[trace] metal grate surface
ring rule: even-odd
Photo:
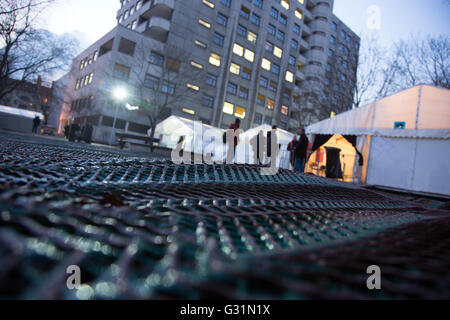
[[[128,154],[95,148],[53,143],[44,144],[5,138],[0,143],[0,298],[97,299],[144,299],[167,298],[185,299],[218,298],[254,299],[345,298],[450,298],[450,220],[446,211],[423,207],[418,203],[334,181],[282,170],[276,176],[261,176],[258,167],[245,165],[175,165],[169,161],[134,158]],[[373,264],[381,266],[383,290],[374,292],[366,288],[366,268]],[[82,289],[71,291],[66,288],[66,268],[70,265],[79,265],[82,271]]]

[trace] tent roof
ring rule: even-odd
[[[450,139],[450,90],[442,89],[426,85],[421,85],[406,90],[354,110],[351,110],[309,126],[305,131],[309,134],[323,134],[364,135],[411,138],[427,138]],[[406,125],[404,130],[394,129],[395,122],[402,122]]]
[[[187,119],[172,115],[168,118],[159,123],[156,128],[156,132],[159,134],[168,135],[172,135],[176,130],[177,134],[192,135],[194,127],[194,120]],[[206,124],[202,124],[202,130],[210,130],[223,131],[223,130]]]
[[[261,130],[265,133],[272,130],[272,126],[267,124],[264,124],[257,127],[248,130],[244,132],[241,136],[241,140],[246,137],[251,138],[257,135]],[[277,129],[278,139],[281,144],[290,144],[288,143],[293,140],[294,134],[291,133],[281,129]]]
[[[0,112],[14,115],[21,116],[34,119],[37,115],[38,116],[42,119],[44,118],[42,113],[18,108],[0,105]]]

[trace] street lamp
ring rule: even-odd
[[[127,90],[122,87],[118,87],[113,90],[113,96],[116,101],[115,106],[116,104],[115,114],[112,127],[110,139],[110,145],[112,145],[114,140],[115,127],[116,125],[118,113],[119,106],[119,102],[120,102],[127,98],[128,94]]]

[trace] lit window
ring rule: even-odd
[[[249,41],[253,43],[255,43],[257,40],[257,36],[256,34],[252,32],[248,32],[247,38],[248,40]]]
[[[296,9],[295,14],[296,17],[301,20],[303,18],[303,14],[301,10],[300,9]]]
[[[211,8],[214,8],[215,7],[214,3],[211,2],[207,0],[202,0],[203,3]]]
[[[239,65],[235,63],[231,63],[230,70],[231,73],[238,75],[240,74],[240,65]]]
[[[210,54],[209,63],[215,66],[220,67],[221,63],[221,56],[217,54],[213,53]]]
[[[290,7],[289,2],[289,0],[282,0],[281,3],[282,6],[287,10],[289,10],[289,5]]]
[[[282,53],[283,53],[282,49],[276,46],[274,48],[273,54],[277,57],[281,59],[282,57]]]
[[[262,68],[269,71],[271,68],[271,62],[265,58],[263,58],[262,61]]]
[[[91,84],[93,80],[94,74],[95,73],[90,73],[89,78],[89,79],[88,83]]]
[[[203,65],[200,64],[195,62],[196,61],[191,61],[191,65],[196,68],[201,69],[203,69]]]
[[[304,0],[297,0],[300,4],[304,4]]]
[[[190,83],[187,83],[186,86],[191,89],[195,91],[199,91],[200,88],[197,86]]]
[[[242,57],[244,54],[244,48],[238,44],[236,43],[235,42],[233,49],[233,53],[237,55]]]
[[[273,110],[275,105],[275,101],[271,99],[268,98],[267,101],[267,107],[269,110]]]
[[[188,114],[195,115],[196,111],[195,113],[195,110],[190,109],[186,108],[182,108],[182,111]]]
[[[286,73],[285,80],[292,83],[294,80],[294,76],[292,72],[288,71]]]
[[[231,115],[233,115],[234,111],[234,105],[228,102],[224,102],[223,111],[225,113]]]
[[[198,46],[203,47],[201,48],[206,48],[207,46],[206,44],[198,40],[195,40],[194,43]]]
[[[254,52],[248,49],[245,49],[245,53],[244,58],[247,60],[251,62],[254,62],[254,54],[255,56]]]
[[[246,113],[246,109],[242,107],[238,106],[236,106],[235,115],[237,117],[242,119],[245,118]]]
[[[284,105],[282,105],[281,109],[281,113],[287,116],[289,113],[289,107],[288,107]]]
[[[211,24],[201,19],[198,19],[198,23],[205,27],[209,29],[210,27],[211,29]]]

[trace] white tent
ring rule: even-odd
[[[339,134],[345,136],[356,136],[356,148],[363,154],[365,164],[361,167],[355,164],[354,176],[362,182],[368,184],[412,191],[445,195],[450,196],[450,91],[424,85],[414,87],[357,109],[349,111],[310,126],[306,129],[307,133],[316,136],[322,136]]]
[[[44,117],[42,113],[28,110],[22,109],[6,106],[0,106],[0,128],[5,129],[22,132],[31,132],[33,124],[33,119],[37,116],[43,121]]]
[[[182,143],[182,149],[186,151],[201,154],[212,153],[215,160],[221,159],[219,155],[223,154],[223,134],[224,130],[195,121],[175,116],[171,116],[158,124],[155,131],[155,137],[160,137],[160,146],[169,148],[170,149],[175,149],[179,143]]]
[[[272,126],[267,124],[263,124],[263,125],[250,129],[241,134],[239,138],[240,142],[236,150],[238,163],[245,163],[254,164],[254,154],[253,150],[251,146],[251,139],[257,135],[261,131],[263,131],[265,137],[267,137],[267,132],[272,131]],[[281,129],[277,129],[278,144],[280,145],[280,150],[279,155],[277,161],[277,166],[281,168],[289,169],[289,157],[290,155],[287,149],[288,144],[293,140],[294,134],[293,134]]]

